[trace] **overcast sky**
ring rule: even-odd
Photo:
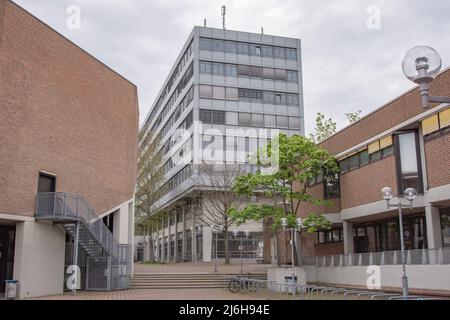
[[[263,25],[265,34],[302,38],[302,49],[306,131],[310,132],[314,127],[314,119],[317,112],[322,112],[336,120],[340,128],[346,125],[344,113],[360,110],[365,114],[414,86],[401,73],[401,60],[407,50],[417,45],[428,45],[433,47],[442,55],[444,68],[450,66],[450,1],[446,0],[313,0],[147,0],[14,0],[20,5],[137,85],[139,90],[140,118],[143,121],[186,39],[194,25],[202,25],[205,17],[209,27],[221,27],[220,6],[227,5],[227,29],[258,32]],[[67,8],[71,5],[79,6],[81,13],[81,29],[71,29],[67,28]],[[381,20],[376,20],[378,9]]]

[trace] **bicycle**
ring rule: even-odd
[[[241,290],[246,290],[250,292],[255,292],[257,289],[253,282],[253,280],[249,278],[246,278],[242,276],[239,276],[231,278],[228,284],[228,290],[233,293],[237,293]]]

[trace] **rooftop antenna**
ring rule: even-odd
[[[261,27],[261,32],[262,36],[264,33],[264,29],[265,28]]]
[[[207,21],[205,17],[204,22],[204,27],[207,27]]]
[[[225,31],[225,20],[226,10],[226,6],[222,6],[221,8],[221,12],[223,20],[223,28]]]

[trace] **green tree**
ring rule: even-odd
[[[289,137],[284,134],[280,134],[277,139],[273,139],[263,150],[259,150],[257,156],[258,160],[264,153],[271,158],[273,150],[278,150],[278,170],[271,174],[263,174],[261,170],[237,177],[235,181],[233,190],[240,195],[249,197],[257,195],[263,195],[271,199],[271,203],[251,203],[241,210],[234,209],[230,210],[230,215],[237,224],[242,224],[249,220],[268,222],[272,223],[272,232],[277,235],[281,226],[281,218],[287,217],[289,227],[296,227],[296,214],[302,203],[310,203],[320,206],[331,207],[333,202],[313,197],[309,192],[309,182],[317,176],[323,174],[325,178],[335,177],[339,170],[336,159],[326,151],[318,147],[311,139],[298,135]],[[330,227],[330,222],[322,216],[310,213],[303,223],[308,232],[316,232],[317,230]],[[273,143],[278,144],[278,148],[271,149]],[[261,166],[261,161],[257,164]]]
[[[362,111],[360,110],[359,110],[356,112],[345,113],[345,117],[346,116],[349,123],[353,123],[361,119],[361,115]]]
[[[316,117],[316,125],[313,133],[311,135],[310,133],[310,138],[313,142],[318,143],[322,142],[323,141],[337,132],[336,131],[337,126],[335,120],[334,122],[331,118],[325,119],[325,115],[319,112]]]

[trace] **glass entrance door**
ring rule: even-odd
[[[0,226],[0,292],[5,292],[5,280],[13,280],[14,249],[15,243],[15,226]]]

